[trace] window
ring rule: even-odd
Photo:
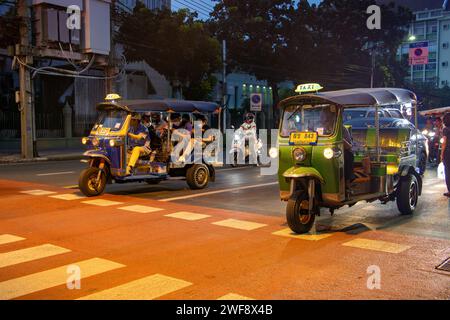
[[[442,67],[448,67],[448,61],[444,61],[443,63],[442,61]]]
[[[449,44],[450,43],[446,42],[442,44],[443,49],[448,49],[449,48]]]
[[[418,35],[420,36],[425,34],[425,25],[422,21],[421,23],[418,23],[414,24],[413,29],[413,33],[414,35]]]
[[[430,63],[426,65],[426,70],[436,70],[436,64],[434,63]]]
[[[423,69],[423,65],[414,65],[413,67],[413,71],[417,72],[418,71],[423,71],[424,67]]]
[[[450,25],[448,24],[444,24],[443,26],[443,30],[449,30],[450,29]]]

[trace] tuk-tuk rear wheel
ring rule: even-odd
[[[91,167],[82,171],[79,178],[79,188],[81,192],[85,195],[89,197],[101,195],[105,189],[107,180],[104,172],[101,173],[99,181],[97,181],[98,175],[100,169],[95,167]]]
[[[402,214],[407,215],[413,214],[416,208],[418,201],[419,189],[419,185],[417,179],[413,174],[409,174],[409,175],[405,177],[401,180],[397,190],[397,206],[399,210]]]
[[[208,185],[210,173],[208,167],[204,164],[194,164],[193,166],[188,169],[187,168],[186,177],[186,181],[189,187],[194,190],[199,189],[204,189]]]
[[[308,211],[308,195],[306,192],[302,192],[302,193],[294,195],[289,199],[287,204],[286,211],[286,216],[288,225],[292,231],[296,233],[301,234],[309,232],[314,225],[315,217],[318,213],[319,208],[315,206],[310,214]]]

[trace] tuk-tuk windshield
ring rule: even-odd
[[[292,105],[287,107],[284,112],[281,130],[281,136],[288,137],[293,132],[317,132],[319,136],[329,136],[334,133],[337,116],[337,106],[330,104],[321,104],[319,105]]]
[[[112,131],[119,131],[122,127],[124,123],[127,116],[127,112],[122,110],[105,110],[100,112],[98,119],[94,127],[94,130],[100,127],[101,128],[107,128],[111,130]]]

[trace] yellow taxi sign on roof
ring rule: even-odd
[[[302,93],[311,92],[316,92],[324,88],[319,84],[315,83],[308,83],[306,84],[302,84],[298,85],[295,91],[296,92],[300,94]]]
[[[121,96],[117,94],[113,93],[110,94],[109,94],[105,97],[105,101],[109,101],[120,100],[121,98]]]

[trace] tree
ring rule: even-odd
[[[255,0],[251,1],[231,0],[216,0],[217,2],[211,16],[210,26],[216,36],[220,40],[227,40],[227,44],[230,68],[238,69],[255,75],[258,79],[267,80],[272,89],[274,104],[278,104],[278,83],[287,79],[290,71],[287,65],[287,57],[286,28],[290,24],[294,11],[294,1],[288,0]]]
[[[219,69],[221,64],[220,57],[220,45],[217,40],[212,37],[205,26],[204,22],[196,20],[196,14],[192,13],[187,10],[181,10],[177,12],[173,12],[168,9],[160,10],[149,10],[139,1],[132,13],[124,16],[116,40],[124,45],[124,52],[128,61],[145,61],[168,79],[176,91],[183,91],[186,99],[207,99],[215,83],[211,74]]]
[[[7,46],[11,46],[19,43],[20,38],[19,29],[20,22],[20,18],[17,14],[17,4],[13,4],[12,1],[0,0],[0,10],[2,6],[9,7],[4,13],[0,15],[0,48],[6,48]]]
[[[314,11],[317,18],[313,26],[313,31],[316,49],[314,56],[322,63],[316,65],[319,76],[325,84],[329,82],[331,87],[338,89],[359,86],[367,86],[370,82],[371,54],[377,52],[375,86],[390,85],[401,85],[406,74],[404,67],[396,58],[397,49],[407,33],[407,27],[412,18],[412,13],[408,9],[398,6],[397,8],[393,2],[388,5],[381,5],[381,30],[371,30],[365,25],[369,16],[366,12],[367,8],[373,4],[373,0],[324,0]]]

